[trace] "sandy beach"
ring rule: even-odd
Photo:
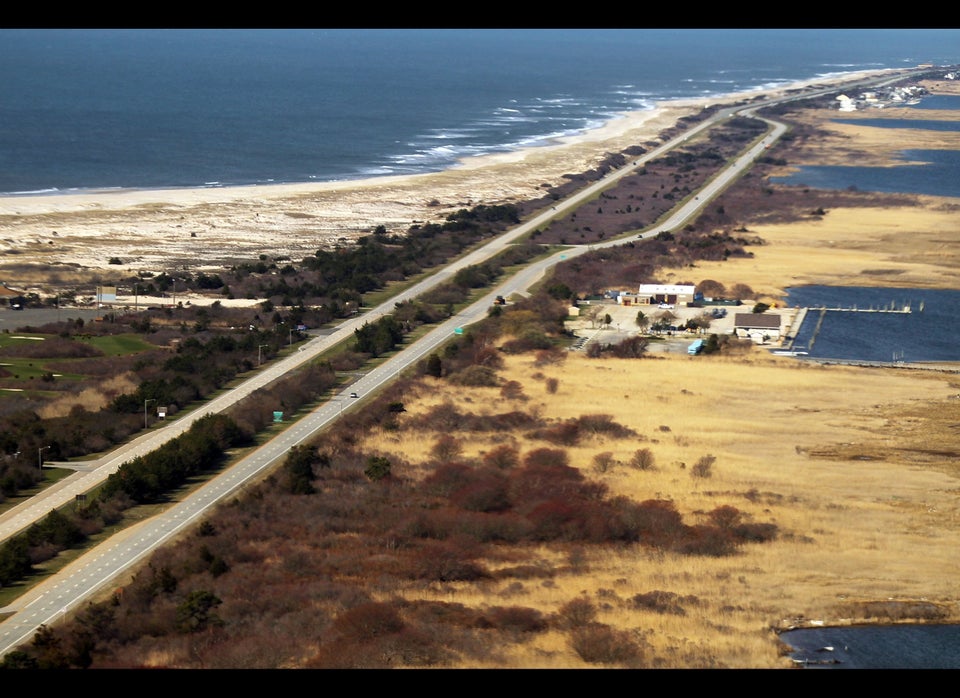
[[[544,187],[559,184],[565,174],[579,173],[595,167],[606,154],[657,140],[658,133],[708,106],[774,94],[829,81],[807,81],[771,90],[732,94],[717,99],[661,102],[654,109],[627,113],[597,129],[545,146],[466,159],[455,168],[432,174],[384,177],[339,182],[282,184],[244,187],[93,191],[73,194],[0,197],[0,280],[19,290],[50,293],[50,284],[66,284],[144,272],[215,269],[266,255],[274,259],[299,259],[363,235],[382,225],[390,232],[404,233],[412,224],[443,220],[450,212],[477,205],[517,202],[542,196]],[[885,73],[889,70],[845,75],[844,79]]]

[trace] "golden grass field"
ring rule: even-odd
[[[581,594],[607,610],[597,619],[618,628],[641,631],[661,656],[675,658],[679,667],[695,665],[706,655],[725,667],[758,668],[785,666],[774,630],[803,625],[806,619],[835,624],[885,621],[862,616],[856,602],[930,600],[954,620],[960,619],[955,578],[960,527],[957,472],[960,377],[949,373],[895,369],[868,369],[807,364],[758,349],[749,355],[717,358],[663,354],[648,360],[592,360],[573,353],[561,366],[535,366],[532,356],[509,357],[502,378],[523,383],[525,400],[502,400],[497,388],[452,389],[440,383],[403,402],[411,417],[446,402],[478,414],[530,409],[555,420],[606,413],[643,436],[627,440],[599,439],[568,449],[571,464],[608,485],[610,493],[641,500],[663,498],[673,501],[688,523],[720,505],[732,505],[746,514],[749,522],[775,523],[781,532],[777,542],[749,545],[730,559],[659,554],[642,548],[587,548],[576,568],[544,585],[533,583],[516,588],[465,584],[453,594],[447,584],[437,599],[473,605],[512,602],[548,611]],[[366,445],[374,451],[401,453],[414,463],[426,461],[439,433],[400,437],[388,431]],[[624,600],[655,590],[697,599],[684,616],[666,616],[629,609]],[[542,638],[544,656],[510,658],[512,666],[577,666],[579,662],[560,636]],[[651,449],[656,469],[642,472],[627,465],[638,448]],[[689,467],[705,454],[716,457],[710,478],[692,478]],[[465,444],[464,456],[478,455],[495,445],[455,433]],[[595,454],[612,452],[616,465],[601,473],[593,466]],[[527,441],[512,435],[522,453],[546,444]],[[550,566],[558,566],[556,550],[537,551]],[[556,394],[548,394],[545,386],[547,377],[560,380]]]

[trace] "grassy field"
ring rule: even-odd
[[[718,506],[733,505],[751,522],[775,523],[780,533],[776,542],[747,545],[734,557],[688,557],[635,547],[582,549],[574,570],[551,579],[550,584],[446,585],[433,599],[479,606],[502,597],[555,614],[558,603],[580,595],[601,607],[599,621],[628,632],[640,632],[670,666],[717,666],[756,668],[787,666],[774,631],[818,620],[830,624],[924,619],[922,614],[937,612],[956,621],[955,550],[960,538],[960,517],[956,496],[960,444],[954,426],[960,422],[959,379],[954,374],[896,369],[869,370],[804,363],[760,350],[738,357],[664,355],[644,360],[589,359],[574,353],[561,365],[537,366],[531,356],[510,357],[501,377],[524,385],[521,399],[503,400],[497,388],[451,389],[438,382],[407,398],[405,419],[415,419],[438,405],[482,415],[522,410],[556,421],[603,413],[640,434],[624,441],[601,436],[567,449],[571,464],[609,487],[610,494],[642,501],[655,498],[673,501],[687,523],[696,523]],[[414,463],[429,463],[432,445],[446,432],[412,434],[402,429],[383,433],[364,446],[375,452],[402,453]],[[533,655],[505,660],[512,666],[579,666],[564,638],[548,634],[515,649]],[[633,608],[626,600],[654,591],[675,595],[682,614]],[[497,443],[456,432],[466,458],[481,456]],[[525,564],[564,567],[556,560],[571,552],[544,548]],[[628,465],[640,447],[653,453],[654,468],[642,471]],[[525,452],[545,445],[512,432],[501,439]],[[694,477],[691,467],[704,456],[714,456],[710,477]],[[550,378],[557,380],[556,393],[546,389]],[[887,617],[877,617],[878,601]]]

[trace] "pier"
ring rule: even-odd
[[[860,308],[856,306],[846,307],[800,307],[787,333],[791,339],[784,353],[796,355],[803,354],[812,349],[827,312],[885,313],[908,314],[912,312],[912,308],[908,303],[898,307],[893,301],[889,306]],[[795,346],[795,341],[799,334],[808,313],[818,313],[817,322],[811,335],[807,346]],[[895,362],[903,362],[902,356],[893,358]],[[919,306],[919,312],[923,311],[924,305],[922,300]]]

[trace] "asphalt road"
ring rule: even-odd
[[[283,431],[279,435],[173,507],[130,530],[119,533],[82,556],[51,579],[34,587],[1,612],[12,614],[0,624],[0,656],[28,640],[40,626],[57,621],[92,596],[108,587],[123,573],[203,515],[207,509],[226,497],[231,496],[277,463],[293,445],[305,441],[447,341],[459,329],[483,318],[497,295],[526,294],[552,265],[596,248],[624,244],[623,238],[596,245],[569,248],[526,268],[491,291],[471,307],[448,320],[386,362],[364,374],[334,398]],[[217,412],[313,358],[349,335],[362,325],[392,312],[396,303],[417,296],[452,277],[461,268],[480,263],[539,226],[594,197],[612,183],[716,122],[739,112],[749,116],[769,103],[727,108],[678,137],[608,175],[576,195],[459,260],[437,274],[362,315],[342,323],[331,334],[311,339],[298,351],[267,366],[244,383],[193,412],[157,426],[101,460],[73,466],[78,470],[40,495],[0,516],[0,541],[6,540],[51,511],[94,487],[133,457],[153,450],[187,430],[198,417]],[[786,126],[764,119],[773,130],[654,229],[636,237],[640,239],[681,226],[738,176],[785,130]],[[11,313],[26,317],[31,311],[6,311],[0,317],[6,323]],[[820,92],[837,92],[837,86]],[[879,84],[876,79],[862,84]]]

